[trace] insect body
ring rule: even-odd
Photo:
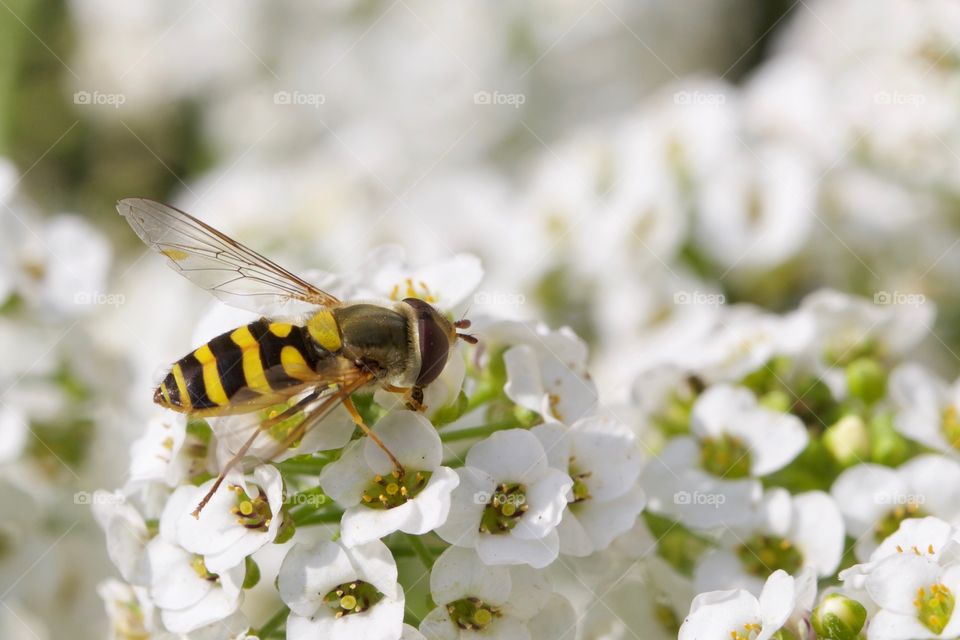
[[[304,416],[276,453],[282,452],[340,403],[348,409],[358,426],[381,446],[402,474],[402,465],[364,424],[349,398],[352,393],[372,385],[405,395],[409,405],[419,409],[423,388],[439,376],[458,337],[473,343],[476,339],[456,330],[469,327],[469,321],[451,322],[423,299],[409,298],[392,303],[342,302],[182,211],[150,200],[133,198],[119,201],[118,208],[143,241],[168,259],[172,267],[228,304],[255,311],[287,303],[303,304],[309,309],[293,321],[265,317],[218,336],[176,362],[155,391],[154,400],[163,407],[200,417],[248,413],[294,399],[294,403],[286,410],[266,420],[222,470],[217,482],[195,511],[197,515],[230,468],[241,460],[260,432],[300,412]]]

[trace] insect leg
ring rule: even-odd
[[[362,417],[353,404],[352,399],[348,396],[343,401],[344,406],[350,414],[355,424],[373,441],[385,452],[398,471],[402,478],[405,471],[401,464],[392,452],[374,432],[368,427],[365,424]]]
[[[317,399],[319,393],[313,392],[282,412],[263,421],[222,469],[212,487],[205,495],[192,513],[195,518],[199,518],[200,513],[221,485],[227,474],[233,467],[240,463],[259,435],[264,431],[295,415],[306,406]]]
[[[420,412],[424,412],[427,407],[422,403],[423,397],[423,391],[422,387],[415,386],[411,387],[400,387],[392,385],[384,385],[383,388],[387,391],[391,393],[403,394],[406,403],[409,409]]]

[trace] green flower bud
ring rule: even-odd
[[[274,541],[275,544],[282,544],[288,541],[294,536],[296,529],[294,519],[285,506],[282,511],[282,521]]]
[[[261,576],[261,573],[258,565],[249,555],[245,559],[245,565],[246,571],[244,581],[242,585],[243,589],[250,589],[258,584]]]
[[[870,453],[870,436],[868,428],[860,416],[851,414],[845,416],[827,429],[823,436],[823,443],[832,456],[844,467],[852,465],[869,459]]]
[[[897,432],[893,424],[893,415],[887,412],[877,414],[871,419],[869,424],[871,451],[871,461],[876,463],[894,467],[900,464],[911,456],[911,447],[909,442]]]
[[[790,397],[784,390],[774,390],[764,394],[759,399],[759,404],[764,407],[771,410],[785,413],[789,412],[792,406],[792,402]]]
[[[864,607],[860,603],[841,594],[835,593],[827,596],[813,612],[811,622],[818,637],[827,640],[856,640],[866,621],[867,613]]]
[[[870,405],[883,397],[886,393],[887,373],[883,366],[872,358],[860,358],[849,364],[846,368],[846,379],[850,395],[855,397]]]

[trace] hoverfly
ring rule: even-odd
[[[274,458],[296,442],[341,403],[359,428],[383,449],[401,475],[404,468],[385,444],[366,426],[351,399],[352,393],[375,386],[404,395],[409,407],[422,410],[423,389],[440,375],[458,338],[476,344],[476,338],[457,330],[470,328],[470,320],[450,321],[430,304],[416,297],[388,303],[341,301],[183,211],[149,199],[129,198],[118,201],[117,208],[143,242],[166,258],[172,268],[225,303],[258,313],[267,305],[288,302],[306,303],[308,311],[292,321],[264,317],[218,336],[174,363],[155,391],[153,400],[163,407],[195,417],[213,417],[249,413],[292,401],[286,409],[264,420],[221,471],[213,486],[192,514],[197,516],[221,484],[227,472],[244,458],[259,433],[295,416],[303,417],[269,457]]]

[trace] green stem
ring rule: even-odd
[[[343,515],[343,511],[337,510],[332,511],[327,511],[313,512],[305,515],[299,519],[294,516],[294,521],[297,527],[306,526],[317,524],[324,524],[339,523]]]
[[[497,423],[447,432],[442,432],[439,434],[442,442],[450,442],[485,437],[497,431],[519,427],[517,422],[511,421],[507,422]]]
[[[284,623],[289,613],[289,608],[284,606],[274,614],[260,629],[256,635],[262,640],[266,640],[276,633]]]
[[[407,534],[406,537],[413,551],[424,566],[424,568],[429,569],[433,566],[434,561],[434,557],[431,551],[418,535]]]

